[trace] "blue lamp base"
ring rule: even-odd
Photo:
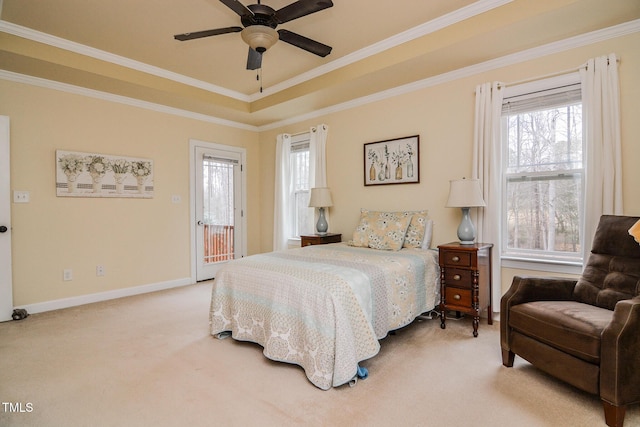
[[[319,207],[319,217],[316,225],[316,229],[318,234],[326,234],[328,229],[328,224],[326,220],[323,207]]]
[[[457,230],[457,235],[461,245],[471,245],[475,243],[476,234],[476,230],[471,220],[469,212],[470,208],[466,207],[462,208],[462,219],[460,224]]]

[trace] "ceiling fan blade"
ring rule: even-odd
[[[276,12],[275,16],[278,23],[284,23],[334,6],[331,0],[299,0],[280,9]]]
[[[175,40],[184,41],[196,39],[206,37],[230,33],[238,32],[242,31],[243,27],[228,27],[224,28],[221,28],[201,31],[174,35]]]
[[[331,51],[332,47],[313,40],[287,30],[282,29],[278,31],[279,35],[279,39],[285,42],[317,55],[323,57],[327,56]]]
[[[260,69],[261,67],[262,57],[262,53],[258,52],[250,47],[249,48],[249,49],[247,61],[247,70],[253,70]]]
[[[243,17],[248,16],[250,17],[254,15],[254,13],[240,2],[236,0],[220,0],[222,3],[231,9],[240,16]]]

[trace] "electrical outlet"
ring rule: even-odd
[[[97,265],[96,268],[96,275],[99,276],[105,276],[105,267],[102,265]]]
[[[63,272],[63,280],[66,281],[71,281],[73,278],[73,273],[71,269],[64,269]]]
[[[177,204],[181,203],[181,196],[179,195],[172,195],[172,203]]]
[[[14,191],[13,193],[14,197],[13,199],[14,203],[29,203],[30,199],[30,193],[27,191]]]

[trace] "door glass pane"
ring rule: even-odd
[[[234,259],[234,214],[235,210],[234,201],[234,162],[205,157],[203,161],[203,207],[204,247],[204,263],[207,264]]]

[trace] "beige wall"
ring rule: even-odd
[[[497,79],[508,83],[580,66],[589,58],[613,52],[620,56],[625,214],[640,214],[640,194],[634,186],[640,181],[640,146],[637,142],[640,126],[637,114],[640,108],[640,35],[635,34],[462,79],[278,129],[258,133],[197,121],[96,99],[17,83],[0,81],[0,114],[11,117],[11,189],[31,192],[30,204],[12,204],[13,242],[14,306],[22,305],[188,278],[190,274],[189,185],[189,138],[247,148],[248,168],[248,254],[272,250],[275,135],[284,132],[296,133],[323,122],[330,126],[327,146],[328,182],[333,194],[330,230],[343,233],[347,240],[357,222],[360,208],[383,209],[429,209],[435,222],[433,245],[455,240],[460,210],[445,208],[449,180],[470,175],[475,85]],[[153,158],[155,169],[155,194],[153,199],[84,199],[58,198],[55,194],[55,149]],[[363,143],[416,134],[420,135],[420,184],[363,187]],[[512,274],[529,273],[504,268],[502,288],[508,287]],[[62,282],[62,269],[73,268],[74,281]],[[107,275],[99,279],[94,273],[97,263],[106,266]],[[183,203],[171,204],[171,195],[180,195]]]
[[[188,279],[190,275],[189,160],[189,138],[246,148],[248,165],[248,235],[258,234],[260,229],[257,184],[260,175],[259,150],[256,133],[178,117],[130,106],[22,84],[0,81],[0,114],[11,117],[11,189],[30,191],[31,202],[26,204],[12,204],[12,226],[14,305],[18,306],[138,286]],[[55,181],[55,149],[151,158],[154,162],[154,180],[155,190],[153,199],[91,198],[56,198]],[[255,253],[261,249],[256,239],[248,239],[248,253]],[[73,269],[73,281],[62,281],[62,270]],[[97,278],[95,270],[97,264],[105,265],[107,275]],[[171,202],[172,195],[179,195],[182,201],[179,205]]]
[[[331,216],[330,231],[343,233],[343,240],[347,240],[357,223],[360,208],[379,209],[429,209],[435,223],[433,245],[456,240],[456,231],[460,218],[460,210],[444,208],[448,194],[449,180],[471,175],[474,109],[474,92],[476,85],[489,81],[514,82],[578,67],[590,58],[614,52],[622,59],[620,67],[623,157],[623,182],[626,214],[640,215],[640,193],[637,188],[640,177],[640,170],[637,166],[640,160],[640,121],[636,118],[640,107],[640,34],[616,39],[472,76],[349,110],[317,118],[307,122],[264,132],[259,137],[265,160],[262,168],[261,193],[263,200],[262,251],[269,251],[272,246],[273,153],[276,135],[283,132],[296,133],[318,123],[326,123],[329,127],[327,146],[328,184],[332,191],[334,206],[330,210]],[[363,144],[369,142],[420,134],[420,184],[363,187]],[[541,273],[504,269],[502,288],[506,291],[514,274],[537,274]]]

